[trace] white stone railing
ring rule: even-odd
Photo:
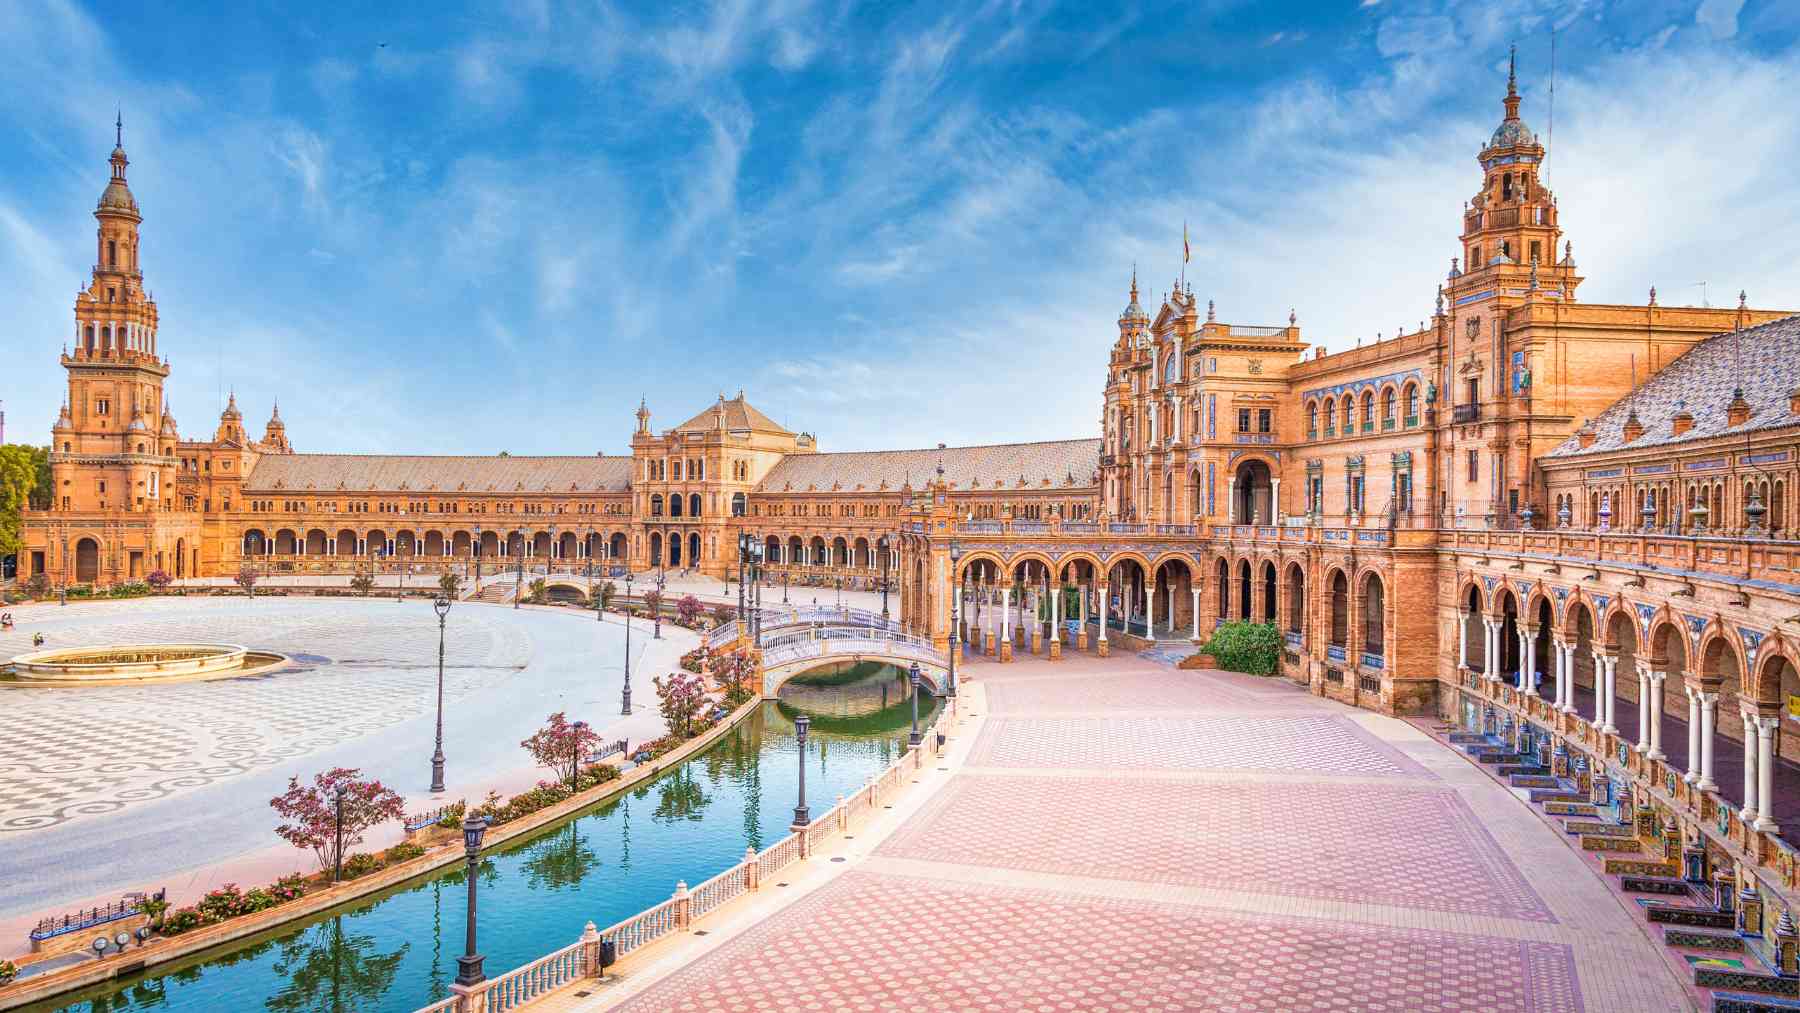
[[[691,890],[681,882],[668,900],[600,931],[590,921],[579,940],[531,963],[421,1008],[417,1013],[502,1013],[523,1008],[572,983],[601,976],[601,943],[612,941],[617,959],[661,938],[692,931],[694,923],[737,898],[758,891],[761,883],[786,868],[807,859],[822,843],[851,829],[853,817],[879,811],[879,800],[888,797],[905,783],[907,773],[921,769],[928,751],[937,755],[936,732],[939,722],[954,711],[954,700],[923,729],[921,745],[909,747],[877,777],[794,833],[790,833],[760,853],[747,849],[744,859]]]

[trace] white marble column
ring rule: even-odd
[[[1192,592],[1192,640],[1200,641],[1200,601],[1201,591],[1196,587]]]
[[[1060,641],[1061,637],[1061,602],[1063,597],[1061,593],[1062,588],[1059,584],[1052,591],[1050,616],[1051,622],[1050,639]]]
[[[1651,670],[1648,674],[1650,695],[1649,700],[1649,711],[1648,758],[1655,760],[1665,759],[1666,755],[1661,746],[1662,732],[1662,720],[1664,709],[1664,685],[1668,673]]]
[[[1616,724],[1616,668],[1617,660],[1616,656],[1606,655],[1604,659],[1604,715],[1602,730],[1608,733],[1616,734],[1618,730]]]
[[[1099,585],[1098,603],[1099,607],[1099,630],[1098,641],[1103,644],[1108,642],[1108,626],[1107,628],[1109,605],[1108,597],[1109,587],[1108,582],[1102,581]]]
[[[1155,616],[1154,602],[1155,594],[1154,583],[1146,584],[1145,592],[1146,596],[1146,638],[1155,640],[1155,632],[1154,628]]]
[[[1458,669],[1467,669],[1469,657],[1468,652],[1468,638],[1467,621],[1471,614],[1465,608],[1456,610],[1457,620],[1458,648]]]
[[[1002,587],[1002,645],[1010,643],[1011,639],[1012,619],[1012,588],[1010,582]]]
[[[1497,647],[1499,628],[1492,620],[1484,619],[1484,677],[1491,682],[1498,679],[1499,663]]]
[[[1649,671],[1643,663],[1639,662],[1635,666],[1639,683],[1638,692],[1638,730],[1639,736],[1634,750],[1641,754],[1649,752],[1650,720],[1650,708],[1651,704],[1649,684]]]
[[[1754,711],[1746,708],[1740,711],[1743,727],[1743,787],[1744,803],[1740,816],[1744,822],[1754,824],[1758,810],[1757,731]]]
[[[1755,720],[1758,737],[1758,755],[1757,760],[1759,809],[1754,829],[1766,832],[1776,832],[1779,828],[1773,817],[1774,739],[1779,727],[1779,716],[1759,716]]]
[[[1520,691],[1528,696],[1537,696],[1537,679],[1535,669],[1535,643],[1536,627],[1521,625],[1518,636],[1520,656]]]
[[[1557,687],[1555,709],[1566,714],[1569,710],[1571,681],[1569,677],[1569,661],[1567,645],[1558,640],[1552,639],[1553,666]]]
[[[1687,784],[1695,784],[1699,779],[1701,730],[1699,717],[1700,707],[1699,693],[1693,686],[1683,686],[1688,701],[1687,724],[1687,769],[1682,778]]]
[[[1718,788],[1714,776],[1714,750],[1719,694],[1702,692],[1699,696],[1700,702],[1700,722],[1701,726],[1699,779],[1694,786],[1703,790],[1712,790]]]

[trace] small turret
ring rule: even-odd
[[[273,405],[271,416],[265,427],[265,433],[259,449],[265,452],[276,453],[291,453],[292,449],[285,432],[285,425],[280,418],[278,402]]]

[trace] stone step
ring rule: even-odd
[[[1791,1001],[1800,1000],[1800,978],[1786,978],[1768,974],[1717,968],[1696,967],[1693,982],[1699,987],[1760,997],[1775,997]],[[1764,1008],[1793,1010],[1800,1007],[1789,1005]],[[1715,999],[1715,1009],[1719,1008]],[[1739,1007],[1753,1009],[1757,1007]]]
[[[1580,845],[1582,850],[1588,852],[1608,852],[1641,854],[1643,849],[1639,842],[1634,838],[1605,835],[1580,835]]]
[[[1553,801],[1542,804],[1546,814],[1552,815],[1591,818],[1597,817],[1601,814],[1599,808],[1587,802],[1559,802]]]
[[[1471,755],[1480,763],[1492,765],[1510,763],[1519,763],[1527,758],[1513,751],[1489,750],[1487,751],[1471,751]]]
[[[1634,875],[1671,878],[1677,878],[1680,874],[1679,862],[1622,857],[1606,857],[1604,861],[1604,872],[1613,875]]]
[[[1669,925],[1678,925],[1691,928],[1730,929],[1735,926],[1735,916],[1730,912],[1724,912],[1706,908],[1697,908],[1652,904],[1645,908],[1648,920],[1653,923]]]
[[[1553,789],[1530,789],[1529,798],[1532,803],[1537,804],[1549,802],[1569,802],[1573,803],[1584,802],[1586,797],[1583,793],[1562,788]]]
[[[1669,946],[1686,949],[1729,952],[1743,952],[1745,948],[1744,938],[1734,933],[1716,933],[1673,927],[1664,928],[1664,943]]]
[[[1567,785],[1560,779],[1546,774],[1526,773],[1513,773],[1509,775],[1505,767],[1499,771],[1501,776],[1508,776],[1511,787],[1520,788],[1529,788],[1569,790]],[[1531,768],[1538,771],[1543,768]]]
[[[1635,837],[1635,827],[1631,825],[1622,825],[1597,820],[1583,819],[1569,819],[1563,824],[1568,833],[1628,837]]]
[[[1753,995],[1742,992],[1715,992],[1712,1009],[1714,1013],[1793,1013],[1800,1010],[1800,1001],[1792,1000],[1769,995]]]
[[[1622,890],[1628,893],[1642,893],[1669,896],[1688,896],[1691,891],[1690,885],[1682,880],[1673,878],[1626,875],[1621,877],[1620,884]]]
[[[1486,743],[1491,741],[1486,734],[1469,732],[1451,732],[1448,737],[1448,741],[1457,745],[1468,745]]]
[[[1534,763],[1527,763],[1523,764],[1501,764],[1495,772],[1502,777],[1526,776],[1535,777],[1553,777],[1551,769],[1540,764]]]

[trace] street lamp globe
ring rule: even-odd
[[[433,606],[434,610],[440,619],[444,618],[451,607],[451,601],[447,595],[439,595],[434,598]]]

